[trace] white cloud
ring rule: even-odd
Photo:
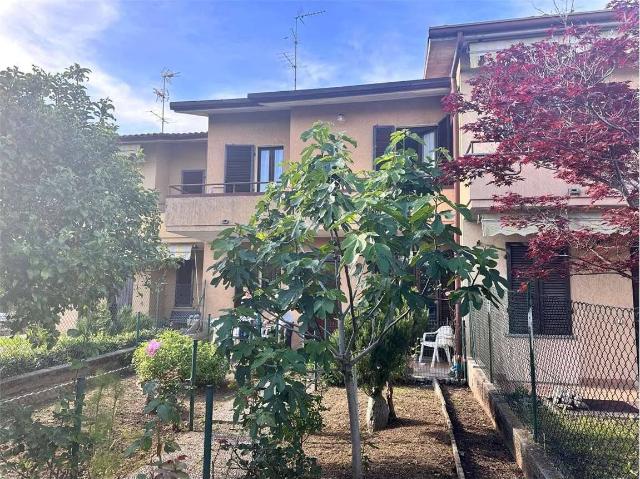
[[[110,97],[116,108],[116,116],[123,132],[159,131],[159,123],[149,111],[158,109],[151,94],[152,84],[139,92],[126,81],[111,74],[94,61],[93,43],[119,18],[119,4],[117,0],[105,0],[86,2],[62,2],[54,0],[2,0],[0,4],[0,45],[4,45],[0,53],[0,69],[15,65],[24,70],[35,64],[47,70],[58,71],[76,62],[92,70],[88,87],[92,97]],[[206,118],[172,114],[166,131],[183,131],[206,130]]]

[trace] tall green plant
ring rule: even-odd
[[[353,171],[350,148],[357,146],[346,134],[333,132],[328,125],[318,123],[302,134],[302,139],[310,143],[303,150],[300,162],[292,163],[278,185],[272,185],[260,202],[250,223],[225,230],[213,244],[216,259],[212,284],[235,288],[244,295],[240,305],[221,317],[219,335],[221,347],[236,359],[251,391],[269,394],[270,402],[261,405],[261,412],[269,417],[268,427],[281,427],[289,421],[290,410],[302,404],[307,390],[294,387],[294,378],[307,374],[306,364],[318,363],[323,369],[336,362],[344,376],[350,422],[353,478],[360,479],[363,475],[355,366],[369,355],[397,325],[405,321],[413,323],[422,315],[430,299],[424,294],[452,276],[461,279],[465,285],[451,294],[451,301],[459,303],[462,314],[466,314],[471,304],[479,305],[484,297],[495,300],[491,287],[502,294],[504,282],[496,269],[497,251],[487,248],[461,246],[454,240],[458,230],[447,221],[456,211],[469,217],[468,209],[450,201],[440,190],[438,164],[418,158],[414,150],[401,148],[406,138],[421,142],[417,135],[402,131],[392,135],[389,147],[377,161],[378,171],[358,173]],[[305,339],[304,347],[295,351],[286,349],[282,343],[272,342],[273,353],[296,367],[283,370],[264,369],[258,330],[245,317],[254,317],[264,323],[280,323],[285,313],[293,310],[299,313],[297,333]],[[230,334],[235,326],[250,332],[248,341],[236,344]],[[325,340],[330,323],[337,324],[338,339],[336,347]],[[415,269],[424,271],[424,280],[418,285]],[[368,341],[359,340],[365,334]]]
[[[163,249],[158,235],[160,220],[156,193],[143,187],[140,169],[141,155],[120,153],[112,103],[107,99],[94,100],[87,94],[86,85],[90,71],[76,64],[59,73],[48,73],[36,67],[28,73],[13,67],[0,72],[0,310],[9,312],[14,331],[24,331],[28,325],[38,325],[54,331],[61,312],[71,308],[83,311],[101,299],[112,298],[127,279],[136,273],[154,268],[164,259]]]

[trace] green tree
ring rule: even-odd
[[[305,389],[288,387],[281,369],[265,369],[262,348],[256,348],[258,330],[245,317],[257,318],[261,324],[270,323],[283,328],[282,316],[289,311],[299,312],[297,333],[306,339],[303,347],[297,351],[288,350],[279,357],[296,366],[295,374],[302,377],[308,372],[301,366],[318,363],[324,369],[336,362],[344,377],[350,422],[353,478],[360,479],[363,473],[357,397],[356,365],[367,357],[402,322],[414,323],[423,314],[430,300],[424,293],[448,277],[459,277],[465,286],[451,293],[451,301],[459,302],[462,314],[466,314],[471,304],[479,305],[483,298],[496,299],[491,292],[492,287],[502,295],[504,282],[496,269],[497,252],[489,248],[460,246],[454,239],[458,230],[446,221],[456,211],[468,216],[468,210],[450,201],[438,187],[439,169],[433,161],[420,161],[414,150],[401,148],[406,138],[421,142],[420,137],[405,131],[394,133],[385,154],[377,159],[378,171],[357,173],[353,171],[350,149],[357,144],[345,134],[332,132],[327,124],[316,124],[302,135],[302,139],[311,142],[302,152],[301,161],[291,164],[279,183],[269,188],[250,223],[225,230],[213,244],[216,259],[213,283],[235,288],[242,297],[241,304],[220,318],[220,345],[234,357],[244,384],[271,400],[262,404],[263,422],[276,426],[289,421],[286,411],[306,402],[296,398],[308,394]],[[230,338],[234,326],[249,332],[249,340],[238,344]],[[334,348],[328,338],[327,325],[337,323],[337,343]],[[249,391],[241,389],[238,412],[242,414]],[[418,285],[415,270],[423,270],[425,279]],[[270,347],[274,352],[286,346],[274,341]]]
[[[112,103],[107,99],[92,101],[86,90],[89,71],[76,64],[59,73],[48,73],[36,67],[29,73],[12,68],[0,72],[0,311],[10,312],[13,329],[22,330],[31,324],[54,330],[60,313],[69,308],[83,309],[103,298],[111,298],[129,276],[149,268],[161,259],[162,248],[158,235],[160,220],[155,193],[143,187],[139,167],[141,156],[120,153]]]

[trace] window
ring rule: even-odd
[[[446,148],[450,153],[452,149],[451,121],[449,116],[445,116],[436,126],[432,126],[398,127],[408,129],[422,138],[424,145],[410,139],[406,140],[404,147],[414,149],[418,155],[418,157],[424,161],[433,157],[434,151],[438,148]],[[386,148],[389,144],[390,140],[390,136],[397,128],[392,125],[375,125],[373,128],[373,156],[374,160],[383,155]],[[376,169],[378,165],[374,165]]]
[[[258,192],[265,192],[269,182],[275,182],[279,181],[282,171],[282,164],[284,160],[284,154],[283,147],[260,147],[258,150],[259,154],[258,171]]]
[[[568,335],[572,334],[570,294],[567,258],[558,257],[554,262],[552,271],[545,278],[529,278],[519,272],[524,272],[533,262],[527,255],[528,247],[526,243],[507,243],[507,274],[510,292],[508,300],[509,332],[513,334],[528,334],[528,295],[531,299],[533,318],[533,329],[535,334],[548,335]],[[529,293],[522,293],[518,291],[522,283],[530,280]]]
[[[181,187],[182,194],[200,194],[204,193],[205,175],[205,170],[183,170],[182,173],[182,189]]]

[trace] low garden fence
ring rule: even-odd
[[[116,471],[109,469],[109,462],[123,464],[123,451],[115,436],[119,420],[127,427],[131,424],[139,424],[153,417],[162,417],[160,410],[150,410],[148,402],[133,410],[122,404],[130,400],[127,388],[132,385],[121,381],[134,372],[131,360],[133,347],[84,361],[32,372],[9,379],[9,382],[31,382],[30,376],[46,376],[47,382],[34,381],[33,387],[23,384],[26,389],[13,386],[14,394],[0,396],[0,476],[9,478],[29,477],[39,459],[43,462],[42,468],[54,477],[58,472],[64,477],[115,477]],[[205,385],[202,391],[197,388],[204,377],[198,368],[201,343],[210,341],[210,336],[192,340],[190,377],[182,383],[177,394],[183,416],[177,422],[184,431],[194,431],[199,435],[188,453],[190,457],[189,477],[200,477],[204,479],[241,477],[242,473],[232,460],[238,445],[249,441],[246,431],[229,418],[214,421],[215,393],[213,385]],[[146,465],[137,461],[128,477],[151,477],[151,471],[164,471],[170,474],[175,466],[181,462],[183,451],[176,449],[165,458],[170,460],[161,466],[155,459]],[[39,439],[47,439],[42,445],[42,453],[37,451]],[[132,434],[138,435],[145,429],[140,425]],[[145,344],[139,334],[135,344]]]
[[[469,352],[514,411],[531,430],[535,439],[549,454],[563,473],[573,478],[638,478],[638,361],[633,309],[558,300],[552,297],[532,298],[528,293],[510,293],[499,308],[484,301],[481,308],[470,313]]]

